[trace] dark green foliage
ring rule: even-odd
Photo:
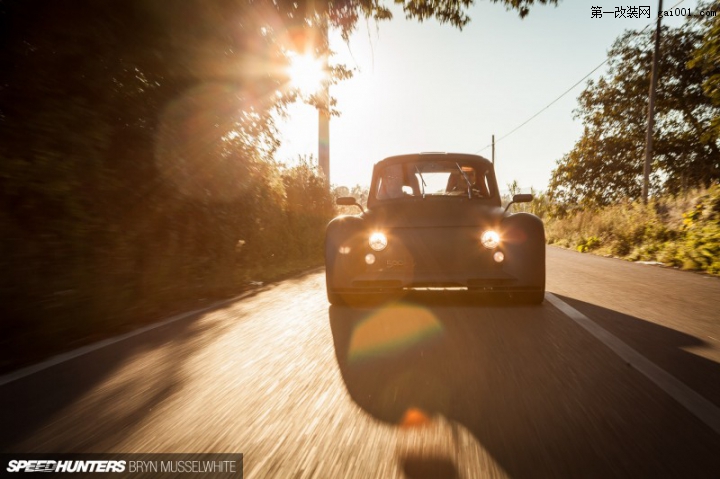
[[[278,144],[273,117],[298,96],[287,87],[285,50],[304,49],[314,42],[317,55],[327,52],[316,31],[325,16],[347,36],[360,18],[389,19],[389,10],[378,1],[354,0],[328,3],[287,0],[127,0],[120,2],[89,0],[0,0],[0,270],[0,299],[3,304],[0,326],[0,369],[17,357],[33,359],[30,337],[37,350],[49,352],[66,347],[64,341],[104,335],[173,308],[186,308],[197,300],[236,292],[244,281],[320,261],[323,226],[333,214],[330,192],[309,161],[282,170],[272,157]],[[468,2],[452,0],[440,2],[413,2],[404,8],[413,19],[433,17],[458,27],[465,25]],[[522,13],[532,0],[503,1]],[[351,73],[339,65],[332,70],[335,79],[345,78]]]
[[[514,9],[518,11],[521,18],[523,18],[529,14],[530,8],[535,2],[535,0],[492,0],[493,3],[505,3],[506,9]],[[545,5],[546,4],[552,4],[557,5],[557,0],[537,0],[537,3]]]
[[[702,85],[704,92],[712,101],[716,107],[720,107],[720,15],[711,19],[701,18],[695,20],[701,23],[706,21],[708,25],[704,32],[702,43],[699,48],[695,51],[691,60],[689,61],[688,66],[692,68],[698,68],[703,72],[704,80]],[[704,2],[697,8],[709,11],[720,12],[720,2],[716,1],[712,2]],[[713,119],[712,125],[715,137],[720,137],[720,114]]]
[[[591,81],[580,97],[576,114],[585,126],[584,133],[573,149],[559,161],[552,175],[549,192],[552,199],[561,205],[607,205],[625,198],[639,198],[641,191],[646,142],[647,108],[653,45],[651,31],[645,33],[627,32],[616,41],[609,53],[609,73],[596,81]],[[660,71],[656,101],[653,172],[651,182],[654,193],[676,194],[689,188],[706,187],[720,178],[720,151],[718,131],[712,129],[712,122],[720,115],[720,110],[703,91],[702,85],[707,79],[707,71],[686,66],[703,40],[703,31],[695,25],[688,24],[680,28],[662,28]]]
[[[112,330],[199,298],[227,294],[242,287],[236,267],[238,240],[264,245],[241,253],[241,261],[268,264],[291,258],[292,250],[282,258],[273,259],[271,249],[286,250],[261,235],[282,234],[299,249],[314,240],[287,232],[285,186],[271,157],[276,145],[271,112],[283,102],[274,95],[283,79],[256,72],[279,58],[267,39],[260,34],[229,36],[217,8],[228,5],[217,2],[210,8],[191,2],[168,3],[132,1],[115,4],[81,0],[68,4],[32,0],[0,3],[0,60],[5,67],[0,72],[0,226],[2,323],[3,363],[18,355],[33,356],[23,349],[31,335],[39,351],[59,338],[76,338]],[[308,190],[319,202],[330,195]]]
[[[705,270],[714,274],[720,274],[720,187],[715,187],[706,194],[701,196],[694,208],[683,215],[683,224],[682,239],[673,257],[669,258],[672,263],[687,269]]]
[[[647,103],[653,42],[651,33],[627,32],[616,41],[609,53],[609,72],[596,82],[590,82],[580,97],[577,115],[585,126],[584,133],[572,150],[559,161],[553,173],[548,194],[552,206],[547,228],[549,243],[636,260],[656,261],[682,268],[701,270],[716,274],[720,271],[720,233],[717,209],[720,193],[717,183],[720,178],[720,112],[718,46],[719,20],[697,16],[681,28],[663,28],[657,93],[651,190],[654,196],[646,206],[639,202],[646,143]],[[717,10],[718,3],[701,2],[697,10]],[[703,192],[691,206],[688,199],[698,189]]]

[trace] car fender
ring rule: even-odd
[[[517,213],[505,217],[501,223],[501,235],[506,258],[505,268],[507,272],[520,280],[521,284],[533,288],[545,288],[545,235],[543,221],[536,216],[528,213]]]
[[[329,288],[348,287],[344,283],[361,265],[353,263],[358,262],[358,256],[354,250],[360,247],[362,243],[362,233],[366,228],[366,220],[360,215],[345,215],[334,218],[327,226],[325,241],[326,279]],[[347,252],[343,253],[341,248],[349,248]]]

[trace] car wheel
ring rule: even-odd
[[[332,305],[338,306],[342,306],[346,304],[341,295],[337,293],[328,290],[327,293],[328,302]]]
[[[537,305],[541,304],[544,300],[544,291],[533,291],[527,292],[517,293],[513,295],[513,298],[522,304],[526,304]]]

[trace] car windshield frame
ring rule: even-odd
[[[376,165],[371,186],[371,197],[381,205],[398,201],[432,201],[442,198],[462,199],[477,202],[497,202],[499,195],[492,165],[481,161],[449,157],[435,160],[411,159],[403,161],[395,161]],[[466,184],[469,179],[472,185]],[[470,194],[467,192],[470,185]]]

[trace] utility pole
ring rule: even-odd
[[[322,105],[318,110],[318,160],[320,169],[327,181],[328,187],[330,184],[330,163],[329,150],[330,134],[329,130],[330,116],[330,104],[329,87],[330,83],[329,72],[329,35],[328,37],[329,23],[326,13],[321,28],[322,36],[321,34],[323,64],[323,68],[327,76],[323,82],[320,97]]]
[[[492,143],[491,141],[492,147],[492,161],[493,167],[495,164],[495,136],[493,133],[492,138]]]
[[[660,43],[661,25],[662,0],[659,0],[657,23],[655,34],[655,46],[653,54],[653,58],[649,96],[647,129],[646,140],[646,150],[644,168],[644,173],[642,191],[642,199],[645,204],[648,200],[649,180],[651,165],[653,153],[654,108],[657,83],[659,74],[658,69]]]

